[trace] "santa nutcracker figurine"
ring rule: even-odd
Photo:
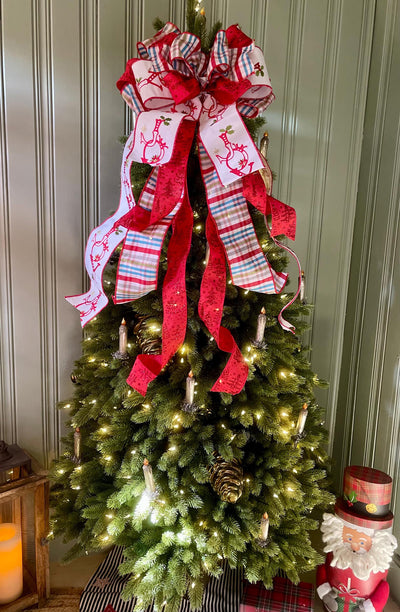
[[[397,544],[396,539],[392,534],[393,515],[389,508],[391,498],[392,480],[387,474],[375,469],[358,466],[347,466],[344,475],[344,497],[338,499],[335,505],[335,514],[324,514],[321,529],[327,555],[325,563],[317,569],[317,592],[328,612],[382,612],[389,595],[389,586],[386,579],[390,563]]]

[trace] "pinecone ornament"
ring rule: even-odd
[[[146,321],[152,317],[144,315],[142,316],[136,316],[137,322],[134,327],[134,332],[138,339],[142,352],[146,354],[156,354],[161,353],[162,343],[160,337],[153,338],[149,337],[146,337]]]
[[[243,469],[241,463],[236,459],[229,461],[224,460],[221,456],[214,452],[215,458],[215,462],[209,467],[210,481],[213,488],[218,494],[222,500],[231,503],[236,503],[242,494],[243,490],[243,484],[244,480],[243,473]]]

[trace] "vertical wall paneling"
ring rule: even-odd
[[[81,111],[82,121],[81,144],[82,176],[81,182],[82,186],[82,240],[83,246],[91,230],[99,223],[100,217],[98,190],[99,168],[99,129],[98,116],[99,106],[98,73],[99,69],[98,26],[98,15],[99,7],[98,0],[92,0],[88,2],[80,2],[80,58],[81,80]],[[84,283],[87,282],[85,271],[84,273]]]
[[[387,471],[392,477],[394,482],[398,485],[400,474],[400,355],[398,355],[395,364],[394,375],[393,410],[393,420],[389,436]],[[399,487],[397,486],[393,488],[391,507],[392,512],[396,517],[396,512],[398,503],[397,496]]]
[[[126,34],[125,27],[125,0],[113,0],[99,3],[98,26],[98,78],[97,89],[99,98],[98,113],[98,138],[99,172],[98,177],[100,221],[104,220],[118,207],[120,191],[120,169],[122,150],[120,139],[125,134],[124,127],[124,103],[116,86],[116,81],[125,69]]]
[[[81,17],[80,0],[69,0],[68,4],[62,0],[51,0],[52,33],[53,109],[54,126],[53,130],[54,146],[54,201],[56,232],[56,300],[57,351],[59,399],[68,397],[72,391],[70,376],[74,361],[80,354],[81,327],[75,309],[65,301],[64,296],[81,293],[83,286],[83,254],[84,242],[88,236],[83,236],[82,221],[84,207],[82,179],[83,152],[82,146],[81,59],[80,44],[80,23]],[[68,416],[56,410],[54,405],[47,408],[59,420],[57,436],[58,441],[64,433],[63,420]],[[62,450],[60,443],[51,450],[50,456]]]
[[[349,287],[348,312],[345,330],[345,348],[343,358],[336,433],[335,458],[342,472],[344,467],[349,461],[372,464],[375,455],[374,444],[382,381],[382,372],[387,332],[388,294],[387,265],[383,271],[383,261],[393,254],[392,227],[387,226],[390,198],[381,190],[389,184],[382,177],[387,176],[391,185],[392,160],[387,166],[384,158],[386,149],[393,136],[393,123],[388,124],[388,103],[395,109],[393,95],[388,95],[392,84],[394,47],[396,40],[396,24],[397,2],[378,2],[376,13],[374,38],[365,126],[365,135],[361,162],[357,209]],[[385,131],[388,135],[385,142]],[[389,253],[387,247],[389,238]]]
[[[388,472],[393,478],[392,508],[395,512],[394,535],[400,537],[399,505],[400,477],[399,473],[400,447],[399,431],[400,415],[399,395],[400,391],[399,370],[400,322],[400,270],[398,265],[400,249],[400,88],[398,76],[400,69],[400,4],[395,0],[383,0],[376,4],[374,39],[371,59],[358,192],[342,366],[335,434],[334,455],[337,466],[338,481],[345,465],[349,463],[365,464]],[[400,600],[400,563],[397,555],[396,562],[389,574],[392,596]]]
[[[16,441],[24,443],[40,460],[44,457],[43,440],[43,364],[41,349],[41,310],[43,303],[39,291],[39,253],[38,228],[40,224],[38,195],[40,191],[37,182],[38,178],[37,157],[38,148],[35,110],[36,96],[32,55],[34,47],[33,38],[33,23],[35,6],[29,0],[23,0],[17,4],[7,2],[2,4],[3,33],[3,54],[5,109],[5,128],[7,135],[10,267],[8,278],[12,295],[12,319],[14,344],[13,366],[15,385],[15,423]]]
[[[305,0],[291,0],[290,5],[288,28],[286,40],[286,51],[285,55],[287,59],[284,77],[284,88],[281,93],[284,101],[281,120],[281,140],[279,169],[276,188],[284,202],[292,201],[292,196],[293,160],[298,117],[297,112],[297,107],[299,91],[299,80],[301,70],[304,20]]]
[[[142,39],[143,25],[143,15],[144,13],[143,0],[125,0],[125,53],[124,62],[135,56],[136,48],[136,42]],[[132,121],[132,112],[127,105],[124,105],[124,115],[125,119],[124,134],[129,134],[133,128]],[[123,67],[121,67],[121,75],[123,71]]]
[[[57,442],[57,413],[53,410],[58,396],[57,360],[56,291],[56,273],[55,244],[56,240],[54,210],[54,178],[53,97],[52,36],[51,3],[47,0],[34,0],[32,4],[33,81],[34,107],[36,188],[38,285],[40,345],[40,373],[41,393],[40,397],[43,453],[46,458]]]
[[[316,306],[312,332],[313,363],[321,365],[321,374],[331,382],[324,404],[328,407],[328,429],[333,432],[340,375],[347,294],[360,158],[362,143],[364,111],[367,91],[375,2],[343,2],[338,32],[338,50],[329,146],[326,170],[326,183],[324,191],[323,216],[319,248],[315,300]],[[326,394],[322,393],[317,396],[324,398]],[[354,58],[350,64],[349,57]],[[330,450],[333,442],[331,438]]]
[[[7,139],[4,77],[5,71],[3,21],[0,21],[0,60],[1,64],[0,77],[0,182],[0,232],[2,248],[0,250],[0,276],[1,282],[0,303],[0,437],[15,443],[17,435],[17,427],[14,367],[15,368],[13,321],[13,300],[11,280],[11,249],[10,216],[9,180],[8,167],[8,146]],[[3,8],[0,4],[0,10],[3,15]]]

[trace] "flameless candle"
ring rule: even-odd
[[[269,525],[269,518],[267,513],[265,512],[262,517],[261,519],[260,532],[260,539],[266,541],[268,537]]]
[[[0,604],[5,604],[13,601],[17,599],[22,595],[23,589],[23,573],[21,536],[19,526],[11,523],[4,523],[0,525]]]
[[[206,249],[205,259],[205,263],[206,267],[208,265],[210,252],[209,244],[207,242]]]
[[[122,355],[126,353],[127,345],[127,338],[128,332],[127,325],[125,319],[122,319],[121,326],[120,324],[119,331],[119,351]]]
[[[263,340],[266,323],[266,319],[267,319],[265,312],[266,312],[264,306],[261,310],[260,314],[258,315],[257,326],[256,336],[255,340],[256,342],[261,343]]]
[[[147,459],[144,459],[143,465],[143,469],[146,486],[147,490],[153,493],[156,491],[156,488],[153,475],[152,472],[152,468]]]
[[[308,413],[307,404],[303,404],[303,406],[299,414],[296,428],[297,434],[302,434],[304,430],[305,425]]]
[[[305,304],[305,274],[303,270],[301,271],[300,284],[300,291],[299,295],[300,301],[302,304]]]
[[[79,463],[81,458],[81,435],[79,427],[77,427],[74,432],[74,456],[73,458],[74,462]]]
[[[192,371],[190,371],[187,378],[186,379],[186,396],[185,401],[189,404],[193,404],[194,398],[195,383],[195,379]]]

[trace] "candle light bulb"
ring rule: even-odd
[[[269,137],[269,135],[267,131],[265,131],[260,143],[260,151],[264,158],[267,159],[268,155]]]
[[[258,316],[257,323],[257,327],[255,341],[257,343],[262,343],[263,341],[264,334],[266,323],[267,318],[265,313],[266,313],[265,309],[263,306],[260,313]]]
[[[300,301],[302,304],[306,304],[305,293],[305,274],[303,270],[301,270],[301,275],[299,279],[300,286],[299,297]]]
[[[145,457],[143,464],[143,469],[146,487],[146,488],[149,492],[154,493],[156,490],[156,488],[151,466],[148,461]]]
[[[264,541],[266,541],[268,537],[269,527],[269,517],[267,513],[265,512],[262,517],[261,519],[260,528],[260,539]]]
[[[187,404],[193,404],[194,399],[195,383],[196,382],[192,371],[190,371],[186,379],[186,395],[185,400]]]
[[[76,426],[74,433],[74,454],[73,459],[74,463],[78,463],[79,465],[81,458],[81,435],[80,428]]]
[[[206,249],[205,259],[204,262],[207,267],[208,263],[210,254],[210,248],[208,243],[207,242]]]
[[[305,403],[300,411],[297,422],[296,429],[297,435],[299,435],[303,433],[306,421],[308,414],[308,408],[306,403]]]
[[[119,328],[119,350],[122,354],[126,353],[127,345],[127,335],[128,331],[126,322],[124,318],[123,318],[121,322],[121,324]]]

